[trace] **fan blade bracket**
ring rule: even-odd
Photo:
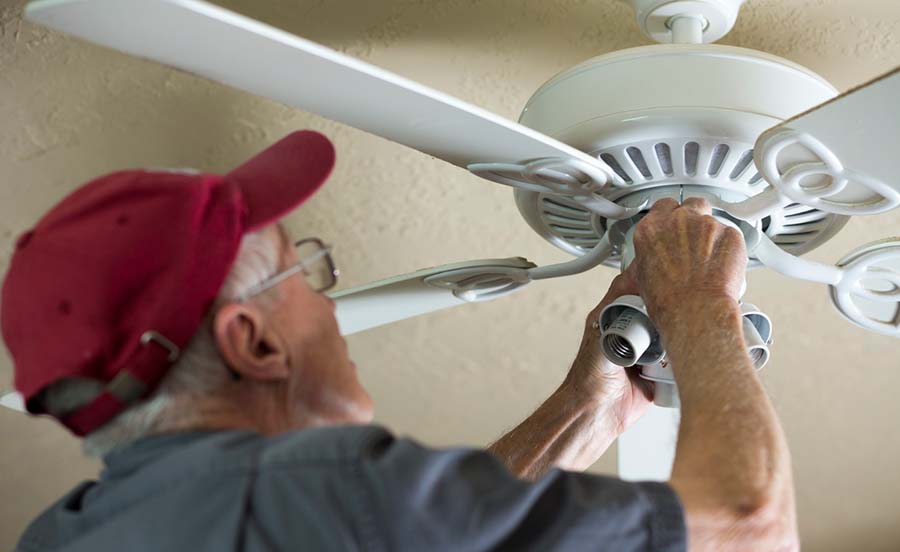
[[[439,266],[389,278],[328,294],[336,303],[336,317],[342,335],[348,335],[394,322],[472,302],[485,301],[501,297],[519,289],[528,281],[528,270],[536,265],[521,257],[470,261]]]
[[[763,177],[784,199],[784,203],[794,202],[823,211],[847,216],[880,214],[900,206],[900,182],[893,184],[854,168],[845,167],[837,155],[813,135],[792,128],[765,135],[757,145],[759,155],[757,165]],[[790,148],[795,148],[795,156],[799,154],[796,148],[801,148],[814,154],[818,160],[783,160]],[[836,199],[841,195],[846,196],[844,200]]]
[[[797,257],[783,250],[760,231],[758,242],[749,253],[764,265],[786,276],[829,285],[832,303],[842,316],[853,324],[873,332],[900,338],[900,237],[891,237],[864,245],[852,251],[839,261],[836,266],[828,265]]]
[[[752,246],[748,246],[748,254],[756,259],[769,268],[783,275],[797,279],[832,285],[838,284],[843,277],[843,271],[838,267],[805,259],[791,254],[784,250],[772,241],[770,237],[756,228]]]
[[[830,287],[830,293],[833,304],[843,317],[860,327],[881,334],[900,338],[900,237],[894,237],[866,244],[852,251],[837,263],[842,272],[841,280]]]
[[[794,202],[823,211],[843,215],[875,215],[900,207],[900,179],[896,159],[892,152],[900,151],[900,81],[900,67],[811,110],[770,129],[760,136],[754,149],[754,159],[761,175],[778,193]]]
[[[609,232],[606,232],[596,246],[582,256],[570,261],[549,265],[531,268],[528,272],[528,275],[531,280],[540,280],[568,276],[585,272],[603,263],[613,253],[613,247],[610,242]]]
[[[468,170],[479,177],[501,184],[531,192],[564,196],[580,204],[593,212],[610,219],[628,218],[640,212],[640,207],[625,207],[607,199],[600,194],[614,184],[619,185],[623,184],[622,179],[602,161],[593,159],[589,162],[573,157],[546,157],[518,163],[472,163],[467,166]]]
[[[723,210],[735,218],[751,223],[755,223],[788,205],[793,201],[782,193],[775,187],[769,186],[765,190],[758,194],[740,202],[732,203],[719,200],[714,202],[714,206]]]
[[[432,275],[424,278],[424,283],[431,286],[450,290],[454,296],[466,302],[478,302],[498,298],[516,291],[530,282],[529,270],[537,265],[519,258],[509,259],[513,265],[481,266],[451,270]]]

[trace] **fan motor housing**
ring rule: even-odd
[[[726,201],[736,202],[759,193],[766,187],[753,162],[753,147],[758,136],[767,129],[834,97],[838,91],[820,76],[792,62],[756,50],[718,45],[657,45],[629,49],[598,56],[557,75],[535,92],[524,109],[519,122],[604,160],[621,178],[601,191],[604,197],[627,205],[629,195],[656,188],[654,196],[679,197],[682,187],[699,188]],[[600,240],[608,224],[605,219],[562,197],[516,189],[516,202],[526,221],[549,242],[575,255],[583,254]],[[848,219],[797,205],[790,205],[764,221],[764,229],[776,243],[793,254],[804,254],[833,236]],[[614,255],[606,264],[615,265],[619,259]]]

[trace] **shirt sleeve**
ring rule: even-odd
[[[553,470],[535,483],[515,478],[490,452],[470,449],[429,450],[408,439],[396,439],[384,432],[363,446],[360,474],[371,515],[389,550],[589,550],[669,552],[686,550],[686,533],[681,505],[675,493],[668,484],[653,482],[633,483],[610,477]]]

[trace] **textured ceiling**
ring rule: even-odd
[[[289,219],[296,236],[315,234],[335,243],[343,287],[454,260],[522,255],[542,264],[567,257],[539,239],[519,217],[509,189],[484,182],[456,168],[378,138],[265,100],[42,30],[21,20],[22,0],[0,8],[0,202],[0,271],[6,271],[12,240],[63,195],[91,177],[123,167],[190,167],[223,172],[291,130],[315,127],[336,141],[340,164],[326,189]],[[900,490],[900,407],[894,400],[900,384],[900,341],[867,334],[843,321],[829,305],[825,288],[786,279],[765,270],[750,275],[748,298],[771,315],[777,331],[772,361],[762,373],[786,428],[794,459],[802,536],[806,550],[898,550],[900,541],[896,496]],[[613,272],[603,267],[584,275],[536,284],[514,297],[425,316],[350,337],[351,351],[377,403],[379,421],[428,443],[484,445],[520,420],[561,381],[577,345],[583,317],[604,292]],[[514,119],[533,90],[556,73],[594,55],[647,43],[638,31],[628,7],[615,0],[369,0],[227,0],[221,4],[371,62]],[[894,0],[751,0],[723,43],[761,49],[810,67],[844,90],[900,63],[900,5]],[[81,478],[93,476],[97,466],[79,457],[76,441],[51,422],[0,411],[0,431],[7,444],[0,453],[0,549],[10,549],[27,520]],[[839,236],[809,256],[832,263],[858,244],[900,232],[900,214],[851,221]],[[0,386],[9,387],[12,367],[6,355],[0,357]],[[595,469],[613,471],[614,454],[608,454]],[[609,83],[627,94],[629,83]]]

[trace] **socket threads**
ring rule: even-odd
[[[642,355],[649,349],[653,339],[653,328],[646,316],[641,312],[633,308],[624,308],[605,330],[601,345],[604,354],[610,361],[619,366],[628,367],[637,364]]]
[[[768,362],[770,354],[769,348],[766,340],[760,335],[759,331],[750,316],[744,316],[742,321],[744,338],[747,348],[748,353],[755,369],[759,370]]]
[[[626,339],[621,336],[612,334],[614,335],[607,335],[604,342],[604,345],[607,351],[613,354],[618,359],[624,362],[628,362],[632,363],[636,360],[634,357],[634,350],[630,343]]]
[[[765,357],[765,351],[760,348],[750,349],[749,353],[751,360],[755,367],[759,366],[761,362]]]

